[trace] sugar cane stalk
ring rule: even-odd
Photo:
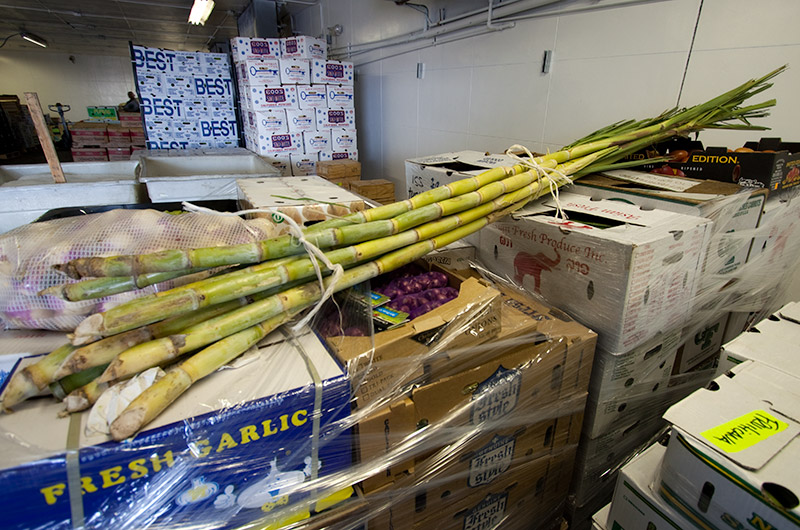
[[[265,321],[226,337],[192,356],[171,369],[167,374],[134,399],[111,424],[111,436],[118,441],[123,440],[132,436],[155,418],[194,383],[215,371],[248,350],[275,329],[292,317],[297,312],[287,312],[275,316]]]
[[[246,295],[258,290],[276,287],[287,281],[311,277],[314,273],[313,262],[307,258],[291,260],[278,267],[272,267],[269,262],[229,274],[230,282],[224,275],[171,292],[160,293],[147,304],[144,300],[122,305],[102,313],[95,314],[85,320],[76,328],[75,333],[79,340],[118,333],[132,327],[142,325],[173,312],[190,311],[204,304],[221,302],[228,297]],[[330,251],[325,255],[334,263],[350,266],[419,240],[420,228],[425,227],[425,234],[435,229],[443,232],[451,229],[454,223],[464,223],[486,215],[490,212],[549,188],[551,180],[546,176],[534,182],[529,174],[525,180],[520,174],[519,180],[526,181],[527,185],[487,202],[480,203],[489,197],[496,197],[500,193],[495,191],[487,197],[471,193],[439,203],[436,212],[438,216],[456,211],[461,213],[451,215],[442,223],[433,221],[391,236],[366,241],[350,247]],[[563,171],[575,171],[594,161],[606,151],[602,151],[562,166]],[[414,217],[412,224],[419,224],[414,212],[409,212],[409,216]],[[385,231],[392,234],[394,225],[389,225]]]

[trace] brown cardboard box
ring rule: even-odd
[[[98,146],[106,147],[108,141],[107,124],[103,123],[87,122],[81,121],[70,125],[70,132],[72,139],[73,147]]]
[[[381,488],[365,495],[368,503],[369,512],[375,515],[367,523],[367,530],[411,530],[413,527],[415,507],[415,495],[412,487],[397,486],[392,482]]]
[[[115,124],[110,124],[107,126],[108,142],[108,147],[128,147],[131,143],[131,129],[127,127]]]
[[[106,148],[108,159],[110,161],[125,161],[130,160],[131,152],[131,146],[125,147],[110,147]]]
[[[425,492],[419,492],[416,499],[414,528],[422,530],[458,530],[496,527],[502,522],[512,529],[521,523],[545,527],[546,521],[555,521],[563,512],[576,450],[572,447],[563,451],[536,459],[522,466],[514,473],[485,487],[477,488],[469,495],[459,501],[438,503],[437,510],[427,506],[430,496]]]
[[[106,147],[73,147],[71,151],[72,155],[73,161],[77,162],[96,161],[108,161],[108,153]]]
[[[354,181],[349,183],[349,189],[354,192],[367,198],[383,204],[388,204],[395,202],[394,185],[392,182],[385,179],[372,179],[370,180],[364,180]]]
[[[374,340],[369,337],[356,337],[336,336],[327,338],[329,346],[338,359],[347,366],[347,372],[354,384],[355,404],[362,407],[392,387],[421,380],[427,360],[421,357],[433,351],[454,350],[480,344],[496,336],[500,330],[499,293],[485,282],[475,278],[463,279],[446,270],[420,262],[420,266],[435,270],[440,270],[448,275],[450,286],[459,288],[459,297],[399,327],[374,334]]]
[[[449,504],[456,503],[485,487],[517,474],[533,461],[558,453],[568,448],[576,448],[581,426],[582,412],[544,420],[534,424],[525,424],[525,415],[521,416],[518,422],[510,421],[510,426],[493,429],[462,446],[461,439],[423,460],[416,463],[413,472],[416,477],[426,483],[427,507],[430,511],[446,510]],[[585,401],[585,393],[568,408],[580,407]],[[536,408],[530,403],[530,409]],[[569,445],[569,440],[576,440]]]
[[[383,461],[392,448],[398,444],[416,429],[414,406],[410,399],[406,398],[378,411],[358,423],[355,440],[357,457],[359,462],[372,462],[379,463]],[[389,467],[382,471],[364,480],[362,486],[365,493],[370,493],[393,482],[397,477],[413,470],[414,458],[410,457],[404,461]]]
[[[142,128],[142,117],[140,113],[136,112],[130,112],[118,111],[118,117],[121,126],[136,127]]]
[[[341,159],[337,160],[321,161],[317,163],[317,174],[329,180],[348,178],[352,180],[359,180],[361,176],[361,165],[359,161],[348,159]]]

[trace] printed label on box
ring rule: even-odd
[[[328,105],[332,108],[354,108],[354,89],[352,86],[338,85],[328,85],[327,92]]]
[[[498,527],[503,519],[508,498],[508,493],[491,494],[470,510],[465,514],[463,530],[480,530]]]
[[[290,132],[316,132],[317,128],[316,119],[316,114],[315,109],[299,110],[290,109],[286,111],[288,127]]]
[[[517,370],[507,370],[500,365],[494,374],[478,385],[472,396],[473,405],[471,409],[470,420],[473,425],[477,425],[489,421],[497,420],[514,410],[519,398],[521,383],[521,373]]]
[[[513,459],[516,441],[513,436],[505,436],[495,435],[491,442],[482,448],[476,451],[475,455],[470,462],[470,468],[468,482],[469,487],[479,487],[490,483],[496,478],[508,470]]]
[[[301,109],[316,108],[328,108],[327,99],[325,89],[319,86],[303,85],[298,85],[298,91],[299,105]]]
[[[355,128],[355,112],[351,109],[318,109],[317,114],[317,125],[319,130],[338,128]]]

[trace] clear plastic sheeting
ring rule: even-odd
[[[101,255],[114,255],[151,252],[167,248],[187,248],[248,243],[271,237],[276,233],[274,225],[266,219],[243,220],[235,216],[212,216],[189,213],[175,214],[148,209],[115,209],[107,212],[59,219],[25,225],[0,236],[0,319],[7,329],[43,329],[72,331],[86,315],[104,310],[141,295],[173,287],[185,278],[103,298],[81,301],[67,301],[56,295],[38,295],[45,289],[61,285],[70,280],[51,267],[73,259]]]
[[[556,201],[548,197],[481,231],[477,259],[494,271],[546,296],[548,302],[570,313],[598,333],[598,343],[570,498],[569,519],[574,528],[588,527],[592,514],[610,500],[617,471],[656,437],[666,424],[660,417],[672,405],[715,377],[722,345],[785,304],[800,258],[800,205],[796,191],[767,194],[762,190],[741,189],[731,194],[687,194],[654,191],[646,186],[621,185],[613,189],[603,180],[590,175],[593,185],[567,187],[584,198],[562,192],[559,202],[567,219],[554,219]],[[697,259],[689,265],[684,226],[700,226],[702,219],[709,220]],[[624,345],[625,337],[632,337],[632,348]]]
[[[315,528],[384,530],[421,529],[559,528],[565,513],[572,518],[569,528],[581,528],[613,486],[616,471],[664,431],[663,411],[713,379],[722,343],[781,305],[799,257],[800,208],[793,195],[776,194],[752,206],[753,193],[725,197],[693,215],[561,195],[569,219],[554,219],[552,198],[544,198],[522,213],[481,231],[477,258],[470,269],[453,270],[437,265],[448,259],[420,260],[407,269],[332,295],[305,327],[289,322],[267,336],[256,349],[198,381],[134,437],[121,442],[85,432],[88,413],[59,417],[63,405],[49,397],[31,398],[0,418],[0,448],[5,456],[0,471],[0,491],[11,492],[0,505],[0,526],[13,529],[32,528],[242,529]],[[406,320],[416,303],[392,306],[385,302],[392,280],[412,273],[414,288],[448,289],[419,299],[428,311]],[[611,316],[638,311],[627,328]],[[738,215],[746,210],[759,219],[740,226]],[[36,359],[24,359],[10,369],[17,372]]]
[[[3,528],[155,528],[412,528],[435,525],[445,528],[558,527],[564,510],[583,419],[596,335],[569,317],[508,283],[497,283],[467,271],[457,273],[419,262],[416,267],[443,273],[458,296],[413,320],[389,330],[376,331],[368,286],[363,284],[329,299],[310,327],[293,331],[289,323],[270,335],[253,351],[194,385],[143,431],[122,443],[84,432],[87,413],[58,417],[63,406],[50,397],[32,398],[0,418],[5,463],[0,473],[0,491],[12,491],[0,511]]]

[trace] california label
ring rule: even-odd
[[[469,487],[477,487],[485,485],[491,482],[510,468],[513,457],[515,448],[515,437],[495,435],[491,441],[485,446],[477,451],[475,456],[470,462],[470,471],[468,481]]]
[[[497,494],[490,494],[473,508],[468,511],[464,518],[464,530],[481,530],[495,528],[502,520],[507,502],[508,493],[499,493]]]
[[[480,384],[472,395],[471,424],[476,425],[498,419],[513,411],[518,401],[521,383],[521,373],[517,370],[508,370],[499,365],[495,373]]]

